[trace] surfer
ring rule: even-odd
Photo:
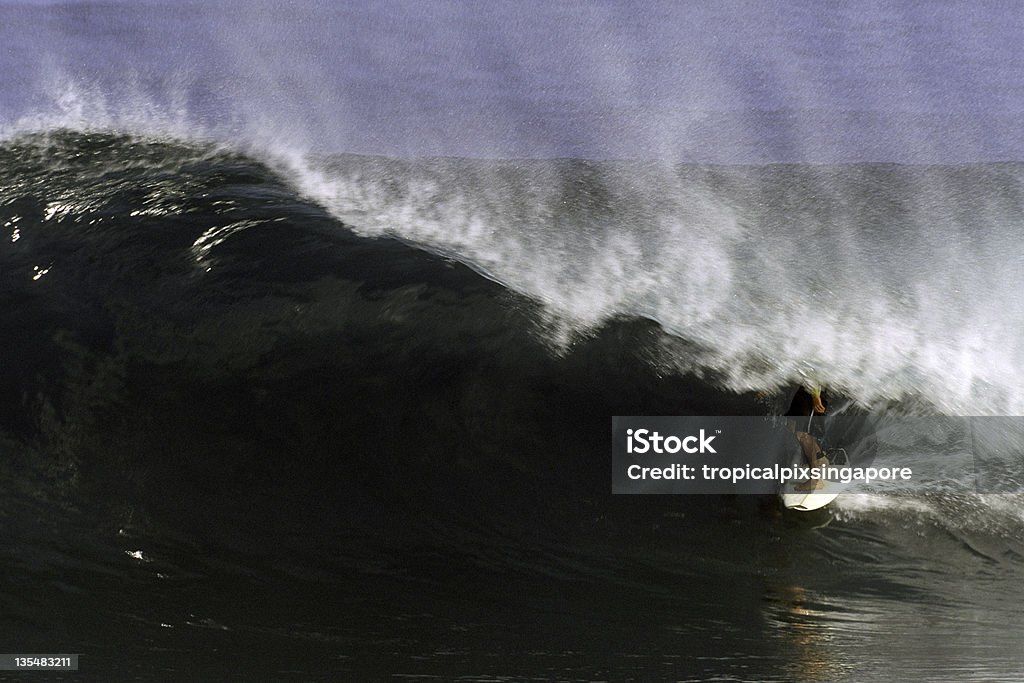
[[[785,416],[812,418],[816,415],[823,415],[827,410],[827,396],[823,389],[813,385],[810,390],[801,385],[792,401]],[[807,431],[801,431],[800,426],[806,428],[809,422],[789,420],[786,426],[794,435],[801,447],[805,458],[812,467],[824,467],[829,464],[817,439]],[[821,488],[825,485],[821,479],[812,479],[794,487],[798,491],[809,491]]]

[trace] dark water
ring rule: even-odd
[[[572,283],[598,282],[585,267],[543,297],[523,260],[475,257],[469,237],[449,248],[429,235],[429,214],[412,215],[405,232],[366,224],[356,231],[297,189],[310,183],[249,156],[208,145],[116,134],[64,130],[10,139],[0,147],[0,303],[3,313],[0,377],[0,573],[0,639],[6,652],[78,652],[82,670],[64,680],[850,680],[1020,680],[1024,673],[1022,501],[1019,496],[850,497],[828,512],[782,515],[771,498],[610,496],[608,418],[633,414],[760,414],[782,410],[799,370],[770,372],[770,356],[744,366],[749,389],[715,363],[725,348],[710,348],[699,324],[670,333],[648,313],[659,306],[642,297],[636,313],[587,307]],[[581,254],[600,251],[602,218],[650,215],[649,195],[607,183],[624,168],[557,161],[516,170],[498,162],[404,162],[339,156],[321,165],[336,187],[360,187],[368,206],[400,205],[433,174],[467,194],[482,178],[506,177],[499,193],[466,210],[487,217],[504,213],[501,198],[529,192],[528,177],[577,195],[564,215],[553,204],[525,209],[503,255],[533,253],[539,264],[559,238],[537,229],[536,212],[550,211],[547,225],[592,227],[577,238]],[[864,186],[996,188],[974,200],[982,209],[1012,205],[1021,175],[1015,166],[914,170],[880,167],[763,170],[676,169],[706,199],[748,208],[751,188],[775,187],[777,202],[799,202],[825,181],[843,201],[822,201],[817,211],[841,214]],[[960,399],[952,383],[943,397],[893,392],[889,410],[931,412]],[[910,193],[894,188],[887,218],[913,226]],[[858,401],[856,379],[875,368],[850,364],[831,376]],[[516,220],[492,225],[495,244]],[[998,237],[979,233],[982,254]],[[464,215],[424,204],[467,225]]]

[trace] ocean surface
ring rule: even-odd
[[[909,10],[883,25],[793,2],[766,32],[760,8],[739,24],[747,59],[671,79],[667,67],[713,50],[715,41],[672,43],[692,25],[725,25],[736,8],[654,3],[637,15],[607,4],[538,8],[535,18],[504,4],[475,14],[449,3],[274,6],[13,2],[0,5],[0,652],[80,654],[79,672],[0,672],[1,680],[1024,681],[1024,491],[1024,462],[994,494],[847,495],[819,513],[784,513],[773,496],[612,496],[610,424],[612,415],[779,415],[800,382],[822,382],[856,410],[892,415],[1015,415],[1023,413],[1024,164],[1007,102],[971,119],[962,107],[992,79],[1016,26],[979,16],[959,41],[979,48],[964,65],[975,88],[860,113],[851,101],[793,105],[793,74],[778,65],[790,34],[824,29],[887,79],[868,89],[862,71],[834,77],[885,102],[904,93],[893,73],[927,91],[933,74],[907,45],[870,52],[857,46],[905,30],[931,45],[936,23]],[[700,93],[701,127],[669,117],[686,86]],[[833,74],[804,41],[803,68],[821,82]]]

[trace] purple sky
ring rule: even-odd
[[[69,82],[110,110],[146,97],[163,106],[185,97],[190,120],[208,126],[270,127],[326,149],[403,154],[654,156],[703,161],[845,161],[849,160],[952,161],[1024,158],[1024,139],[1016,125],[1024,108],[1024,6],[1015,2],[635,2],[625,3],[469,2],[109,3],[34,2],[0,2],[0,113],[7,121],[48,105]]]

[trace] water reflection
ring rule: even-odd
[[[851,671],[851,666],[842,662],[835,647],[835,635],[824,614],[814,603],[805,587],[795,584],[783,585],[776,591],[770,591],[766,598],[767,622],[777,636],[787,642],[795,655],[791,663],[791,673],[797,681],[833,681],[845,679]]]

